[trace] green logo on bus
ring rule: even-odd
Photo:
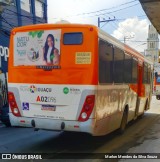
[[[69,88],[65,87],[63,90],[64,94],[68,94],[69,92]]]

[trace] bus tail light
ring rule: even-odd
[[[95,101],[95,95],[88,95],[86,98],[84,103],[83,106],[82,110],[78,119],[78,121],[83,122],[88,120],[93,110]]]
[[[8,92],[8,99],[11,110],[13,115],[19,117],[21,116],[20,112],[17,105],[14,95],[12,92]]]

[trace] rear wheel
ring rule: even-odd
[[[156,99],[159,100],[160,100],[160,95],[156,95]]]
[[[126,128],[127,124],[127,120],[128,116],[127,109],[125,109],[125,112],[124,110],[123,115],[120,127],[119,129],[119,133],[122,134],[123,134]]]

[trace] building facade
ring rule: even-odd
[[[153,61],[153,63],[158,63],[159,61],[159,42],[158,33],[154,27],[153,25],[149,25],[148,35],[147,44],[147,48],[145,52],[145,57]]]
[[[0,68],[3,72],[7,72],[8,70],[7,65],[8,67],[7,62],[9,55],[9,42],[10,32],[14,27],[27,25],[32,24],[43,23],[47,23],[47,0],[0,0]]]
[[[11,30],[15,27],[28,25],[32,24],[47,23],[47,0],[0,0],[0,119],[4,122],[8,121],[8,112],[9,110],[8,105],[7,92],[8,94],[7,87],[7,77],[8,67],[9,47],[9,42],[10,34]]]

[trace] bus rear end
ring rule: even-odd
[[[9,92],[8,96],[10,108],[9,114],[12,126],[16,126],[33,127],[37,129],[54,130],[76,131],[87,132],[93,134],[93,130],[95,119],[94,110],[97,80],[97,55],[98,47],[95,45],[98,44],[97,27],[86,25],[69,25],[65,24],[61,25],[55,24],[57,25],[39,25],[16,28],[11,32],[9,67],[8,77],[9,85]]]

